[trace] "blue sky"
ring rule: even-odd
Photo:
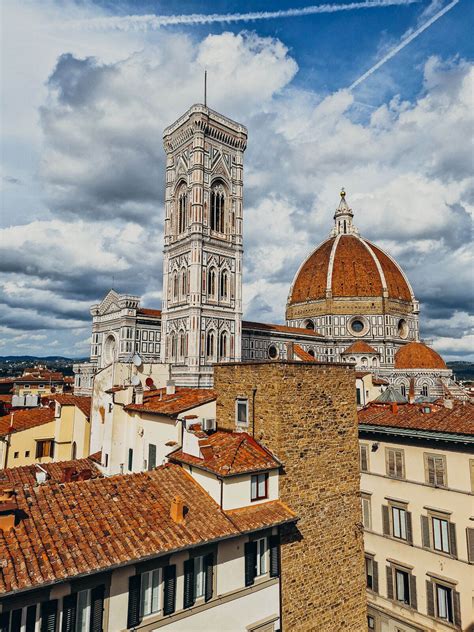
[[[2,136],[0,250],[0,354],[17,353],[87,355],[90,330],[89,305],[101,299],[114,280],[117,290],[138,293],[148,307],[160,306],[163,193],[163,158],[161,130],[202,96],[202,70],[209,68],[209,105],[249,126],[245,179],[245,311],[248,318],[282,322],[288,288],[300,262],[329,232],[340,186],[345,184],[361,233],[387,250],[402,264],[422,304],[422,335],[449,359],[474,358],[472,328],[472,154],[466,141],[472,133],[473,2],[461,0],[351,92],[347,88],[401,41],[451,3],[447,0],[381,0],[378,7],[247,21],[184,24],[186,16],[175,24],[151,29],[153,17],[285,11],[313,6],[322,2],[84,2],[45,0],[41,2],[6,0],[2,5]]]

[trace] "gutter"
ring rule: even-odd
[[[437,441],[441,441],[468,444],[469,445],[474,445],[474,435],[468,435],[452,433],[423,430],[417,430],[397,427],[396,429],[391,427],[368,424],[363,424],[359,423],[359,432],[375,433],[393,436],[406,436],[418,439],[429,439]]]

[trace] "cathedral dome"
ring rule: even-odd
[[[392,258],[378,247],[360,236],[352,222],[353,214],[345,199],[345,192],[342,190],[340,204],[334,217],[335,225],[330,237],[315,249],[303,263],[297,273],[289,293],[288,308],[313,301],[343,299],[362,299],[375,298],[412,303],[414,296],[412,288],[400,267]],[[345,313],[341,305],[342,310],[334,313]]]
[[[410,342],[399,349],[395,356],[395,369],[439,369],[446,370],[447,366],[441,356],[435,351],[421,342]]]

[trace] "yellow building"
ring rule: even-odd
[[[428,404],[370,404],[359,412],[359,426],[361,469],[361,486],[369,611],[368,628],[377,632],[466,631],[473,629],[474,545],[474,407],[471,403],[447,401]]]
[[[23,410],[17,410],[6,416],[0,418],[0,468],[16,467],[36,463],[46,463],[86,457],[89,453],[90,431],[90,398],[67,395],[56,395],[49,406]]]

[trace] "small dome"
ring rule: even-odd
[[[410,342],[399,349],[395,356],[395,369],[447,369],[446,363],[438,353],[421,342]]]

